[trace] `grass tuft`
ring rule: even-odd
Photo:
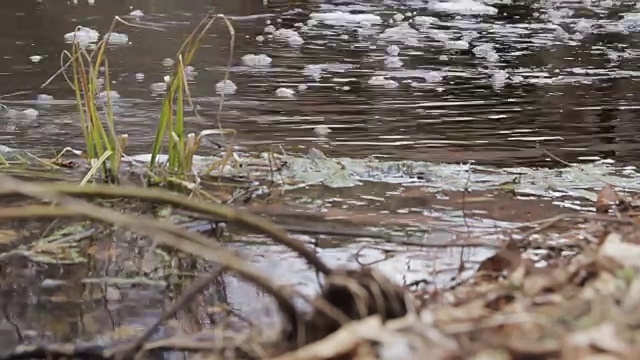
[[[203,137],[212,134],[214,130],[206,130],[196,137],[195,134],[186,134],[184,117],[185,109],[185,100],[195,110],[191,98],[188,83],[185,74],[185,69],[192,61],[201,46],[203,38],[210,30],[216,21],[220,19],[225,23],[230,35],[230,49],[229,62],[224,80],[228,79],[235,41],[235,31],[229,20],[222,15],[208,15],[190,34],[183,43],[176,56],[174,71],[171,75],[167,93],[164,98],[156,133],[152,146],[149,167],[151,169],[158,165],[158,158],[166,138],[168,143],[168,160],[166,164],[168,172],[181,178],[193,172],[193,157],[197,151]],[[215,130],[217,134],[224,134],[230,132],[221,129]],[[221,100],[218,115],[219,115],[223,102]],[[218,125],[220,128],[220,122],[218,116]]]
[[[92,167],[82,181],[83,185],[99,174],[107,182],[114,183],[118,182],[122,157],[124,156],[128,139],[127,135],[118,133],[113,111],[109,63],[107,55],[107,47],[109,38],[119,23],[134,27],[140,27],[161,30],[156,28],[128,23],[120,18],[115,17],[108,32],[92,51],[77,41],[72,42],[71,50],[63,52],[61,58],[61,69],[41,86],[45,87],[57,75],[62,74],[75,93],[75,98],[80,118],[80,123],[85,144],[85,154]],[[202,138],[211,134],[223,135],[231,133],[235,139],[235,132],[220,128],[219,114],[223,103],[221,100],[218,115],[218,129],[202,131],[198,136],[192,133],[186,134],[185,113],[185,101],[195,111],[191,98],[189,87],[185,73],[185,69],[193,60],[202,43],[203,39],[218,20],[224,21],[230,35],[230,47],[229,62],[224,79],[228,80],[235,41],[235,31],[229,20],[222,15],[208,14],[188,36],[177,53],[174,68],[169,80],[168,90],[162,102],[159,120],[151,149],[151,155],[149,163],[149,179],[153,182],[167,182],[168,179],[181,180],[196,172],[193,168],[193,158],[201,143]],[[223,168],[232,156],[232,146],[230,144],[222,162],[213,163],[208,168],[206,174],[221,166]],[[168,161],[164,164],[161,172],[154,172],[160,165],[158,159],[166,142],[167,147]],[[66,74],[67,68],[71,70],[71,77]],[[99,77],[104,71],[104,81]]]

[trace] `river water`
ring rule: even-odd
[[[41,87],[60,67],[60,53],[69,48],[64,35],[83,25],[104,34],[116,15],[132,23],[161,30],[119,25],[116,30],[128,36],[128,41],[109,47],[112,87],[119,95],[115,105],[119,133],[128,133],[131,153],[148,153],[162,96],[150,89],[170,72],[164,60],[174,56],[182,41],[208,11],[229,15],[237,33],[229,79],[237,86],[235,93],[226,95],[222,112],[217,114],[220,98],[216,86],[224,77],[230,50],[225,26],[216,26],[194,62],[190,89],[201,118],[191,117],[188,130],[195,132],[220,126],[237,130],[237,150],[249,152],[278,148],[293,153],[304,153],[313,146],[329,156],[357,159],[409,160],[443,165],[470,164],[538,176],[521,197],[497,196],[487,188],[478,188],[470,220],[460,204],[463,186],[452,185],[460,176],[442,177],[437,191],[420,195],[396,184],[368,183],[356,188],[312,193],[326,205],[347,211],[411,214],[447,223],[453,228],[495,228],[542,218],[571,209],[590,209],[588,203],[603,177],[612,176],[630,189],[639,188],[636,175],[640,103],[640,10],[634,1],[508,1],[356,1],[160,0],[74,2],[61,0],[4,0],[0,5],[0,103],[14,110],[37,109],[38,117],[0,116],[0,140],[3,145],[49,155],[67,146],[83,147],[72,91],[61,76]],[[108,327],[140,326],[151,321],[165,302],[165,293],[156,289],[117,289],[128,300],[144,297],[145,303],[121,301],[118,314],[88,304],[96,318],[72,311],[66,302],[57,305],[39,289],[43,280],[63,278],[82,292],[81,276],[69,276],[69,268],[21,263],[5,279],[29,278],[26,282],[9,281],[4,293],[5,319],[0,326],[9,344],[30,338],[55,340],[90,339],[103,332],[106,313],[110,319]],[[435,268],[456,269],[458,261],[485,258],[491,251],[451,249],[403,252],[385,265],[387,273],[405,283],[423,277]],[[263,246],[248,250],[256,256],[256,265],[302,288],[315,283],[315,276],[300,260],[277,247]],[[229,301],[239,308],[250,308],[265,296],[226,277]],[[328,245],[321,254],[335,265],[350,262],[359,244]],[[545,154],[545,149],[563,160],[588,166],[587,173],[568,171],[559,175],[537,169],[565,167]],[[66,312],[65,326],[51,330],[53,318],[34,304]],[[561,179],[564,192],[551,192],[539,177]],[[272,60],[268,66],[256,66],[245,55],[266,55]],[[432,234],[436,239],[449,240],[452,229]],[[97,269],[87,265],[81,273],[95,277]],[[373,249],[368,256],[375,260],[387,253]],[[128,15],[138,9],[142,16]],[[41,94],[54,97],[45,102]]]

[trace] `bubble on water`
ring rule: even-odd
[[[140,82],[144,81],[145,77],[144,73],[139,72],[141,73],[136,73],[135,76],[136,81]]]
[[[424,80],[429,83],[438,82],[442,81],[443,79],[442,75],[435,71],[429,71],[423,75]]]
[[[305,84],[299,84],[298,86],[298,90],[300,91],[304,91],[308,89],[308,86]]]
[[[122,33],[113,32],[109,34],[105,34],[105,39],[109,38],[108,39],[108,43],[114,45],[120,45],[127,44],[129,43],[129,39],[127,35]]]
[[[332,131],[327,125],[319,125],[314,128],[314,131],[318,136],[325,137]]]
[[[427,4],[427,8],[433,11],[461,15],[496,15],[498,12],[497,8],[483,4],[484,3],[471,0],[459,0],[455,1],[442,2],[438,1],[431,1]]]
[[[299,36],[292,36],[294,37],[289,37],[287,40],[289,44],[290,45],[294,47],[298,47],[302,45],[304,42],[304,40]]]
[[[167,82],[158,82],[150,85],[150,89],[153,94],[158,94],[167,92],[168,86]]]
[[[222,80],[216,84],[216,91],[218,94],[222,94],[227,95],[233,94],[237,91],[237,87],[235,83],[234,83],[230,80]]]
[[[525,79],[521,76],[519,75],[515,75],[511,77],[511,82],[514,83],[520,83],[524,82]]]
[[[445,61],[449,60],[449,56],[447,55],[441,55],[437,58],[441,61]]]
[[[189,65],[184,68],[184,73],[187,80],[194,80],[198,72],[196,71],[194,66]]]
[[[276,96],[281,97],[286,97],[290,98],[295,97],[295,93],[296,94],[294,90],[286,88],[278,88],[275,92]]]
[[[383,22],[381,18],[375,14],[365,13],[353,14],[340,11],[333,11],[335,12],[317,13],[311,13],[310,16],[311,19],[335,26],[351,26],[355,25],[362,26],[369,26],[372,24],[382,24]]]
[[[28,119],[32,120],[37,118],[39,114],[40,113],[36,110],[32,108],[30,108],[22,111],[22,117],[20,118]]]
[[[43,56],[35,55],[34,56],[30,56],[29,58],[31,62],[35,63],[39,63],[43,58]]]
[[[80,46],[85,47],[89,45],[90,43],[94,43],[98,41],[100,34],[95,30],[90,28],[84,27],[79,27],[76,31],[68,33],[64,35],[65,41],[69,42],[73,42],[73,41],[77,42]]]
[[[546,15],[542,16],[547,19],[553,23],[558,23],[569,17],[573,14],[573,10],[572,10],[568,8],[560,8],[562,9],[554,10],[552,9],[548,11]]]
[[[399,84],[395,81],[387,78],[383,76],[372,76],[368,81],[369,86],[370,85],[377,86],[382,86],[386,88],[394,88],[399,86]]]
[[[463,32],[462,33],[462,40],[469,42],[474,39],[480,36],[480,35],[478,32],[474,31],[465,31]]]
[[[259,42],[263,42],[265,40],[264,36],[260,35],[256,36],[256,41]]]
[[[283,20],[281,18],[277,18],[279,19],[276,19],[277,24],[278,23],[282,23]]]
[[[107,100],[114,101],[120,99],[120,95],[117,91],[113,90],[108,90],[110,91],[103,91],[98,94],[98,99],[106,102]]]
[[[322,65],[312,64],[308,64],[310,65],[305,65],[303,72],[304,75],[310,76],[316,79],[320,78],[322,74],[323,70],[323,66]]]
[[[271,20],[267,19],[265,22],[266,25],[270,25],[271,24]]]
[[[341,40],[348,40],[349,38],[350,37],[346,34],[342,34],[340,37]]]
[[[261,54],[257,55],[253,54],[249,54],[245,55],[241,58],[242,62],[245,66],[256,67],[265,67],[271,65],[272,61],[270,57],[265,54]]]
[[[495,51],[493,47],[493,44],[489,43],[486,44],[480,45],[472,49],[472,51],[477,57],[484,58],[490,62],[496,62],[500,59],[498,55]]]
[[[395,56],[390,56],[392,57],[387,57],[384,62],[384,65],[389,68],[399,68],[403,66],[403,62],[401,61],[399,57]]]
[[[393,20],[396,20],[394,21],[399,22],[403,20],[404,19],[404,15],[400,13],[397,13],[392,16]]]
[[[584,33],[591,33],[592,29],[592,25],[589,21],[585,20],[578,20],[574,26],[574,29],[579,32]]]
[[[435,40],[440,41],[444,43],[445,43],[451,40],[450,39],[448,35],[441,30],[436,30],[438,29],[429,31],[429,35],[435,39]]]
[[[95,0],[87,0],[88,5],[95,5]]]
[[[296,31],[291,29],[278,29],[278,30],[274,32],[274,36],[279,39],[282,39],[287,40],[288,44],[295,47],[300,46],[304,43],[304,41]]]
[[[36,101],[39,103],[48,103],[54,100],[53,96],[46,94],[38,94],[37,97]]]
[[[417,16],[413,18],[413,22],[417,25],[424,27],[426,27],[438,22],[439,21],[437,18],[429,16]]]
[[[275,26],[271,25],[269,25],[265,27],[263,32],[268,34],[277,32]]]
[[[405,44],[412,39],[415,44],[420,36],[417,30],[413,29],[408,23],[403,23],[397,26],[385,29],[382,34],[378,36],[383,39],[392,40],[405,43]]]
[[[386,49],[387,54],[391,56],[398,56],[400,52],[400,48],[398,46],[394,45],[389,45]]]
[[[309,28],[310,27],[314,26],[318,24],[318,20],[312,19],[308,19],[310,20],[307,20],[306,24]]]
[[[144,13],[140,10],[134,10],[129,13],[129,16],[139,19],[143,17],[144,15]]]
[[[470,45],[467,41],[463,40],[448,40],[444,42],[444,46],[449,49],[455,49],[464,50],[468,49]]]
[[[175,61],[173,59],[169,58],[165,58],[162,63],[164,67],[172,67],[175,63]]]

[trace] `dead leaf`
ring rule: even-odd
[[[615,326],[612,322],[606,322],[582,331],[574,333],[566,339],[565,349],[562,350],[565,353],[563,358],[579,358],[569,356],[569,354],[581,354],[587,351],[591,348],[610,353],[615,354],[623,355],[629,352],[629,345],[621,339]]]
[[[494,255],[482,262],[478,269],[478,272],[488,272],[493,273],[512,272],[519,266],[522,260],[520,248],[515,240],[510,240],[505,246]]]
[[[15,241],[17,237],[17,233],[13,230],[9,229],[0,229],[0,245],[6,245],[10,244],[14,241]]]
[[[615,190],[612,185],[606,183],[599,193],[595,205],[596,209],[596,213],[605,214],[609,213],[610,209],[616,205],[622,198]]]
[[[622,236],[618,233],[612,232],[604,240],[598,251],[598,260],[605,264],[609,263],[612,260],[624,267],[629,267],[637,269],[640,269],[640,245],[632,243],[623,242]]]

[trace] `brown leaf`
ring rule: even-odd
[[[596,213],[607,214],[613,206],[623,199],[615,190],[612,185],[606,183],[598,195],[596,202]]]
[[[522,261],[520,248],[515,240],[510,240],[503,248],[494,255],[482,262],[478,269],[479,272],[489,272],[500,273],[504,271],[510,272],[516,269]]]

